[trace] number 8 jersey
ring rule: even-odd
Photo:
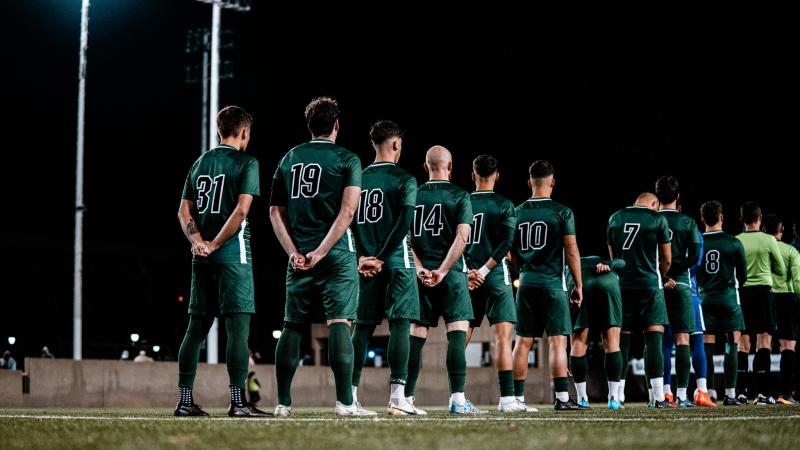
[[[287,207],[292,239],[300,253],[305,254],[316,249],[328,233],[340,210],[344,187],[353,186],[361,187],[361,162],[355,154],[327,139],[314,139],[292,149],[283,157],[274,175],[270,205]],[[355,252],[355,243],[349,228],[344,236],[332,249]]]
[[[197,224],[203,239],[210,240],[214,239],[238,204],[238,198],[240,194],[260,195],[259,184],[259,166],[256,158],[228,145],[223,144],[202,155],[193,165],[185,181],[182,198],[193,201],[198,212]],[[195,262],[233,263],[250,264],[250,232],[246,218],[242,223],[241,229],[208,258],[194,257]]]
[[[457,225],[462,224],[472,225],[473,217],[470,196],[466,191],[445,180],[430,180],[418,188],[413,225],[413,248],[425,268],[431,270],[438,269],[445,258],[455,239]],[[467,266],[463,255],[450,270],[467,272]]]

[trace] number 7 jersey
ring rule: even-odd
[[[662,281],[659,269],[659,244],[670,244],[670,233],[667,220],[664,215],[643,206],[630,206],[615,213],[610,217],[607,232],[607,241],[613,252],[613,257],[625,260],[626,264],[625,268],[620,274],[620,287],[634,289],[662,289]]]
[[[361,163],[357,156],[348,150],[326,139],[315,139],[291,149],[283,158],[274,173],[270,205],[287,207],[291,236],[299,252],[306,254],[316,249],[328,233],[340,210],[344,188],[351,186],[361,187]],[[343,238],[333,246],[332,250],[342,250],[355,252],[355,244],[349,227]]]
[[[197,221],[198,229],[205,240],[213,240],[222,228],[237,205],[239,195],[244,194],[259,196],[259,165],[254,157],[227,145],[223,144],[203,154],[193,165],[185,181],[182,198],[194,202],[198,213]],[[195,257],[194,262],[206,262],[250,264],[250,231],[246,218],[242,223],[240,230],[223,244],[207,258]]]

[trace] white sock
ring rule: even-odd
[[[556,392],[556,398],[560,401],[565,402],[569,401],[569,393],[567,392]]]
[[[390,384],[390,401],[396,404],[406,404],[406,399],[404,393],[405,385],[401,384]]]
[[[608,390],[609,394],[608,396],[608,400],[611,400],[612,396],[618,399],[618,395],[620,382],[618,381],[608,381]]]
[[[583,382],[581,383],[575,383],[575,384],[578,400],[588,400],[588,397],[586,391],[587,382]]]
[[[406,396],[405,398],[406,402],[413,405],[415,398],[414,396]]]
[[[725,395],[728,397],[732,398],[736,398],[736,392],[735,388],[726,388],[725,391]]]
[[[696,379],[697,389],[700,391],[708,393],[707,384],[707,379],[705,378],[698,378]]]
[[[461,406],[465,405],[466,401],[465,396],[463,392],[453,392],[455,393],[451,393],[450,400],[450,402],[455,404],[459,406]]]
[[[352,386],[352,396],[354,405],[358,400],[357,399],[357,391],[358,387],[356,386]]]
[[[679,400],[684,401],[687,399],[687,388],[677,388],[677,390],[676,395]]]
[[[626,380],[622,378],[619,382],[619,392],[618,399],[621,403],[625,401],[625,390]]]
[[[653,390],[652,388],[648,388],[648,397],[650,402],[653,402],[654,399]]]
[[[670,384],[664,384],[664,393],[667,394],[669,393],[670,394],[672,393],[671,386]]]
[[[718,398],[717,393],[718,392],[714,389],[709,389],[708,392],[710,397],[715,399]]]
[[[663,377],[657,377],[650,380],[653,390],[653,395],[655,401],[661,402],[665,400],[664,391]]]
[[[503,405],[514,403],[517,401],[517,398],[513,396],[501,396],[499,400],[499,403]]]

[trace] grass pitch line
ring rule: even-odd
[[[194,418],[162,417],[120,416],[115,417],[99,416],[38,415],[15,414],[17,415],[0,415],[2,419],[54,420],[115,421],[150,421],[173,422],[181,421],[202,423],[208,421],[232,422],[241,420],[275,424],[303,422],[337,422],[341,421],[356,422],[404,422],[404,421],[445,423],[450,422],[595,422],[678,422],[689,421],[720,422],[750,420],[793,420],[800,419],[800,415],[770,416],[690,417],[692,416],[674,417],[578,417],[566,415],[559,417],[542,417],[520,416],[494,417],[478,417],[384,418],[330,417],[306,418],[247,419],[222,417]]]

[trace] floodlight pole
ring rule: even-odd
[[[79,74],[76,149],[75,217],[74,230],[73,304],[73,360],[82,360],[82,303],[83,285],[82,281],[83,271],[83,218],[85,209],[83,192],[84,176],[84,143],[86,76],[88,35],[88,29],[90,0],[82,0],[80,45],[79,52]]]

